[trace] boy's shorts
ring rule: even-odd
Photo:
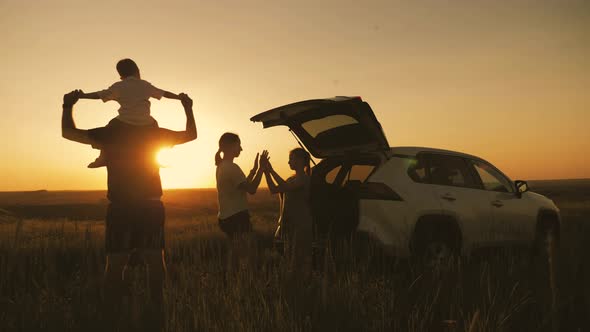
[[[107,254],[128,251],[135,249],[164,249],[165,242],[164,235],[165,211],[163,203],[158,200],[148,200],[140,202],[124,203],[111,202],[107,208],[105,235],[105,248]]]

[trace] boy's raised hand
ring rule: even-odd
[[[181,101],[182,105],[186,108],[192,108],[193,104],[193,100],[185,93],[181,93],[178,95]]]
[[[81,90],[75,90],[68,93],[63,96],[63,104],[66,106],[73,106],[79,99],[82,92]]]

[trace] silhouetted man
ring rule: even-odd
[[[62,136],[67,139],[92,146],[102,150],[106,157],[108,180],[108,195],[109,203],[106,216],[105,239],[107,258],[105,272],[105,296],[107,307],[114,314],[127,311],[120,307],[122,296],[127,292],[124,274],[131,253],[137,253],[147,264],[151,303],[155,311],[151,318],[158,320],[150,325],[158,329],[163,328],[163,283],[166,271],[164,256],[164,228],[165,216],[164,207],[160,199],[162,192],[159,168],[155,155],[162,148],[185,143],[197,138],[197,132],[192,107],[193,101],[185,94],[179,94],[186,116],[186,127],[184,131],[174,131],[162,128],[121,124],[87,130],[77,129],[72,116],[73,106],[79,99],[81,91],[75,90],[63,96]],[[109,319],[117,319],[113,315]]]

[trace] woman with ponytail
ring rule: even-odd
[[[238,157],[242,151],[240,139],[238,135],[231,133],[224,133],[219,140],[219,148],[215,156],[216,176],[219,212],[218,216],[219,226],[224,233],[231,237],[243,233],[251,231],[251,226],[247,203],[246,193],[255,194],[261,181],[263,171],[258,168],[258,161],[259,155],[257,154],[254,162],[254,166],[247,177],[238,165],[234,163],[234,159]],[[262,154],[262,159],[267,159],[268,154],[265,150]]]
[[[295,171],[294,175],[285,180],[278,174],[274,170],[268,159],[267,155],[261,157],[261,167],[264,171],[265,176],[269,189],[273,193],[280,193],[280,215],[277,230],[274,237],[284,241],[286,252],[293,255],[295,265],[306,270],[311,266],[313,231],[312,217],[310,203],[310,179],[311,173],[310,162],[311,158],[308,152],[301,148],[296,148],[291,151],[289,155],[289,163],[290,169]]]

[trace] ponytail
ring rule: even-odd
[[[308,157],[306,165],[304,169],[306,174],[309,176],[311,176],[311,171],[310,160]]]

